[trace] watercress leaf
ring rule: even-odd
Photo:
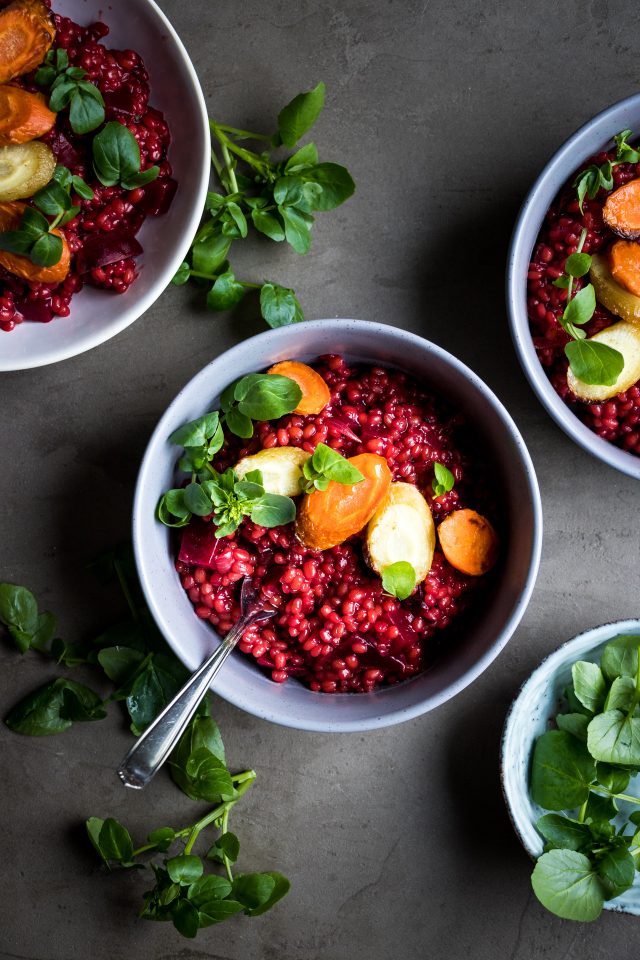
[[[94,198],[94,191],[79,175],[74,175],[70,177],[73,189],[78,196],[86,200],[90,200]]]
[[[257,230],[267,236],[274,241],[279,242],[285,239],[285,233],[281,221],[271,213],[257,209],[253,209],[251,215],[253,224]]]
[[[125,126],[117,121],[109,121],[100,132],[93,139],[93,156],[94,168],[97,178],[106,186],[112,186],[132,176],[140,171],[140,150],[135,137]]]
[[[552,284],[556,287],[563,289],[567,289],[571,281],[569,276],[564,274],[552,281]]]
[[[156,165],[154,165],[122,179],[121,182],[122,187],[127,190],[133,190],[146,185],[157,179],[160,173],[160,168]]]
[[[74,132],[84,135],[98,128],[104,121],[105,117],[104,102],[99,90],[91,84],[78,83],[72,95],[70,102],[69,121]]]
[[[213,411],[185,424],[173,432],[168,438],[170,443],[185,447],[195,447],[204,445],[207,440],[215,435],[219,426],[219,415],[218,411]]]
[[[198,909],[204,908],[210,901],[221,900],[225,898],[231,893],[232,887],[231,883],[225,878],[217,875],[210,874],[201,877],[193,882],[189,887],[187,894],[189,901]]]
[[[58,226],[64,226],[76,217],[81,211],[81,206],[71,206],[61,218],[59,221]]]
[[[311,459],[310,466],[315,472],[339,483],[351,485],[365,480],[363,474],[338,452],[322,442],[317,445]]]
[[[274,201],[278,204],[284,206],[296,206],[303,198],[303,193],[304,181],[298,177],[290,176],[286,176],[278,179],[275,184],[273,190]]]
[[[592,262],[592,257],[588,254],[581,252],[577,252],[570,255],[565,262],[565,273],[574,278],[580,278],[588,273]]]
[[[51,653],[51,643],[52,643],[56,628],[56,619],[52,613],[46,610],[38,615],[36,629],[31,640],[31,647],[36,650],[42,653]]]
[[[603,706],[607,691],[607,686],[602,671],[597,664],[586,661],[577,661],[572,666],[573,685],[576,696],[583,705],[593,713],[599,712]]]
[[[453,488],[455,481],[454,475],[447,467],[437,461],[434,465],[434,478],[432,482],[432,488],[436,497],[448,492]]]
[[[245,292],[245,288],[241,283],[237,281],[232,271],[229,270],[217,277],[213,285],[207,295],[207,305],[210,309],[219,310],[226,310],[236,305],[244,296]]]
[[[347,169],[340,165],[333,163],[321,163],[301,171],[300,176],[304,179],[319,184],[322,188],[322,192],[315,198],[313,209],[319,211],[327,211],[335,208],[347,200],[355,192],[355,184]]]
[[[633,711],[635,704],[635,699],[636,689],[635,680],[628,676],[620,676],[615,679],[612,684],[606,699],[603,709],[605,711],[616,709],[626,712]]]
[[[321,112],[324,104],[325,84],[321,82],[313,90],[298,95],[278,114],[278,134],[283,145],[291,149],[309,129],[313,126]]]
[[[556,716],[556,723],[559,729],[563,730],[571,734],[586,743],[589,719],[585,714],[575,713],[569,713],[567,714],[560,714]]]
[[[630,778],[630,773],[628,769],[621,769],[599,761],[596,766],[596,775],[597,781],[613,793],[622,793],[627,789]]]
[[[253,420],[261,421],[277,419],[285,414],[293,411],[299,404],[302,398],[302,392],[298,384],[289,378],[278,374],[249,374],[236,383],[234,395],[240,411]]]
[[[602,911],[604,899],[604,888],[588,857],[579,852],[565,849],[556,849],[543,854],[538,860],[532,875],[532,886],[537,899],[551,912],[564,919],[587,921],[595,920]]]
[[[215,843],[211,847],[206,855],[208,859],[223,863],[225,858],[233,863],[237,860],[239,854],[240,846],[239,840],[235,834],[227,831],[219,836]]]
[[[41,87],[50,87],[56,77],[56,68],[49,64],[41,65],[36,72],[34,79],[36,84]]]
[[[587,824],[556,814],[547,814],[538,819],[536,825],[537,829],[548,843],[554,848],[578,851],[589,848],[591,844],[591,833]]]
[[[54,178],[49,183],[34,194],[33,201],[37,207],[49,216],[57,216],[67,210],[71,205],[69,194]]]
[[[234,898],[242,904],[245,908],[256,909],[264,905],[269,899],[275,887],[275,878],[269,873],[253,873],[240,875],[234,877],[232,894]]]
[[[617,810],[615,802],[611,797],[605,797],[591,791],[588,798],[584,813],[585,821],[589,824],[592,834],[599,839],[607,839],[613,834],[614,829],[609,821],[616,816]]]
[[[133,844],[128,830],[114,818],[107,818],[103,822],[97,837],[98,845],[101,854],[106,861],[113,860],[119,862],[130,862],[133,855]]]
[[[23,255],[28,255],[34,243],[34,238],[24,231],[20,229],[16,230],[6,231],[0,234],[0,250]]]
[[[180,266],[172,279],[172,283],[179,286],[187,283],[190,277],[191,269],[189,263],[185,261]]]
[[[31,639],[35,635],[38,625],[38,611],[37,602],[33,594],[25,587],[7,583],[0,583],[0,621],[8,628],[22,653],[28,649]]]
[[[199,921],[201,927],[206,927],[223,921],[243,910],[243,905],[235,900],[224,899],[222,900],[211,900],[201,906],[199,913]]]
[[[171,919],[176,930],[183,936],[189,938],[195,938],[200,925],[199,912],[187,899],[174,899],[171,905]]]
[[[197,516],[208,516],[212,511],[213,506],[210,498],[201,484],[193,482],[188,484],[184,491],[184,501],[185,505],[190,512]]]
[[[580,326],[588,322],[591,318],[595,310],[596,304],[595,290],[592,284],[587,284],[584,288],[577,292],[569,302],[564,310],[563,319],[569,323]]]
[[[247,237],[247,222],[244,213],[238,204],[233,201],[228,201],[226,205],[226,209],[235,223],[242,238]]]
[[[398,561],[385,567],[382,572],[382,581],[383,589],[388,593],[396,597],[401,601],[409,597],[415,588],[416,582],[416,573],[412,565],[406,561]]]
[[[59,236],[47,232],[37,239],[30,250],[29,256],[33,263],[37,265],[47,267],[58,263],[62,255],[63,247],[62,240]]]
[[[311,244],[310,225],[306,214],[295,208],[286,206],[279,206],[278,209],[284,223],[285,235],[285,239],[296,252],[304,255],[309,251]]]
[[[47,233],[49,229],[49,223],[42,213],[33,207],[26,207],[23,212],[20,224],[20,230],[35,240],[41,237],[41,235]]]
[[[594,198],[597,194],[598,190],[601,187],[606,190],[611,190],[613,187],[613,166],[612,161],[608,160],[598,168],[599,177],[596,185],[594,185],[593,196]]]
[[[638,653],[640,646],[640,635],[619,635],[611,640],[604,648],[601,660],[601,667],[607,679],[611,681],[618,677],[636,677],[638,670]]]
[[[318,151],[315,144],[312,142],[303,146],[290,156],[286,162],[284,169],[286,173],[296,173],[307,167],[318,164]]]
[[[57,680],[46,684],[26,696],[10,711],[5,721],[6,725],[14,732],[32,736],[41,736],[57,734],[67,729],[73,722],[63,713],[64,699],[63,691]]]
[[[62,188],[69,192],[71,187],[73,178],[70,170],[65,166],[61,164],[57,164],[54,170],[53,177],[52,179],[56,181]]]
[[[234,486],[234,492],[240,499],[253,501],[262,497],[265,493],[264,488],[261,484],[256,483],[252,481],[244,481],[238,481]]]
[[[535,803],[548,810],[559,810],[572,809],[581,805],[589,796],[589,787],[595,777],[595,763],[585,745],[570,734],[562,730],[548,731],[538,738],[534,748],[531,777],[531,794]]]
[[[299,322],[304,320],[302,310],[293,290],[269,282],[262,285],[260,296],[260,305],[263,318],[271,328],[275,328]]]
[[[173,657],[160,653],[155,653],[147,665],[136,677],[126,698],[126,706],[132,721],[131,730],[138,737],[160,711],[176,694],[187,678],[187,672],[183,665]]]
[[[52,87],[51,95],[49,101],[49,106],[52,111],[59,112],[65,108],[70,102],[76,90],[75,83],[62,76],[57,78]]]
[[[635,863],[633,857],[625,847],[619,846],[606,852],[597,862],[597,872],[605,889],[605,899],[610,900],[618,896],[631,887],[635,878]]]
[[[231,432],[235,435],[242,438],[249,438],[253,436],[253,426],[250,417],[241,412],[237,407],[231,407],[225,415],[226,424]]]
[[[578,699],[575,694],[572,682],[564,691],[564,695],[567,701],[571,713],[581,713],[590,718],[593,716],[592,712],[588,710],[583,705]]]
[[[245,910],[245,914],[252,917],[261,915],[269,910],[290,891],[290,882],[285,876],[276,871],[272,871],[267,874],[263,874],[263,876],[270,876],[274,882],[273,888],[267,900],[258,907]]]
[[[213,276],[226,259],[232,242],[229,238],[222,235],[214,235],[194,243],[192,250],[192,262],[194,271]]]
[[[598,715],[591,720],[588,729],[588,738],[587,743],[590,754],[597,760],[609,763],[636,766],[640,765],[640,718],[630,717],[626,715],[617,708]]]
[[[296,509],[294,501],[290,497],[269,493],[265,493],[260,501],[252,506],[250,514],[252,520],[258,525],[269,528],[291,523],[296,517]]]
[[[627,143],[627,139],[632,135],[632,131],[628,129],[613,137],[617,147],[616,158],[619,162],[636,163],[640,162],[640,153],[634,149]]]
[[[209,750],[205,747],[197,747],[188,757],[184,766],[178,766],[172,758],[172,775],[174,780],[178,785],[192,800],[205,800],[212,803],[233,799],[234,790],[230,775],[224,763]]]
[[[126,646],[115,646],[101,649],[97,655],[98,662],[108,677],[119,686],[127,682],[133,675],[145,657],[142,652]]]
[[[190,885],[199,879],[203,873],[203,864],[201,858],[197,856],[188,854],[182,854],[166,860],[166,865],[167,871],[172,881],[184,885]]]
[[[89,817],[85,822],[87,833],[90,841],[96,851],[104,862],[107,863],[107,861],[103,854],[99,844],[99,835],[105,821],[101,818],[93,817]]]
[[[72,680],[60,678],[57,682],[62,690],[63,698],[61,709],[61,713],[64,717],[73,721],[91,721],[102,719],[106,716],[102,700],[91,688]]]
[[[565,352],[573,372],[577,378],[588,384],[606,385],[610,386],[615,384],[624,367],[624,357],[619,351],[603,343],[592,340],[574,340],[565,345]]]
[[[172,755],[172,760],[178,765],[185,766],[190,755],[199,749],[205,748],[225,765],[225,751],[219,728],[214,719],[207,715],[196,715],[189,724],[185,732],[180,739]]]
[[[191,521],[191,514],[188,510],[184,502],[184,489],[173,489],[165,493],[160,499],[157,510],[157,517],[163,524],[170,527],[179,528],[186,526]]]

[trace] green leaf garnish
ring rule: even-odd
[[[434,498],[441,496],[453,489],[455,480],[453,473],[445,466],[436,461],[434,464],[434,478],[432,481],[432,488],[434,492]]]
[[[159,168],[155,166],[141,172],[140,150],[136,138],[127,127],[117,121],[109,121],[93,139],[92,149],[94,171],[100,182],[106,186],[120,185],[125,189],[130,190],[147,183],[158,176]]]
[[[384,568],[382,572],[382,584],[385,591],[402,601],[409,597],[415,588],[416,584],[416,573],[412,565],[406,561],[398,561]]]
[[[587,384],[604,385],[612,386],[618,379],[624,367],[624,357],[619,351],[603,343],[592,340],[574,340],[565,345],[565,353],[568,358],[572,371],[578,379]]]
[[[331,480],[342,484],[349,485],[358,483],[364,480],[364,475],[356,468],[351,465],[345,457],[324,443],[319,443],[314,452],[304,463],[302,469],[303,476],[299,479],[302,492],[311,493],[314,489],[325,490]]]

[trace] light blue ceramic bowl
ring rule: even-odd
[[[517,354],[530,384],[548,413],[565,432],[584,449],[616,469],[640,480],[640,458],[619,448],[599,437],[579,420],[558,396],[538,360],[529,329],[526,299],[526,279],[531,255],[544,217],[553,200],[562,186],[589,157],[601,150],[613,146],[613,136],[627,127],[640,134],[640,95],[635,95],[613,105],[599,114],[574,133],[550,160],[532,187],[519,214],[512,238],[507,265],[507,301],[512,335]]]
[[[504,492],[505,527],[510,533],[503,547],[502,575],[485,609],[478,609],[466,635],[427,672],[407,682],[369,694],[316,694],[295,681],[275,685],[246,657],[238,653],[228,660],[215,683],[215,692],[249,713],[287,726],[325,732],[360,731],[402,722],[430,710],[455,695],[481,674],[502,649],[520,621],[530,597],[538,570],[542,529],[540,497],[532,463],[519,432],[501,403],[473,372],[441,348],[399,328],[361,321],[332,319],[304,323],[267,332],[241,343],[217,358],[192,379],[169,406],[152,435],[140,469],[134,502],[133,540],[140,579],[152,614],[171,646],[190,669],[195,669],[218,641],[209,624],[197,619],[175,571],[168,530],[155,519],[155,507],[163,491],[173,486],[177,449],[166,440],[178,426],[217,406],[220,393],[232,380],[287,358],[309,360],[326,353],[340,353],[349,358],[405,369],[466,413],[476,429]]]
[[[501,747],[501,772],[503,789],[509,813],[516,831],[524,847],[535,859],[543,853],[543,840],[534,825],[544,811],[531,800],[529,789],[530,763],[535,742],[549,727],[549,721],[557,714],[563,691],[571,680],[571,666],[578,659],[598,661],[607,642],[619,634],[640,634],[640,620],[625,620],[597,627],[570,640],[546,658],[523,685],[507,716]],[[636,881],[633,887],[613,901],[605,902],[605,909],[640,915],[640,877],[636,873]],[[637,806],[621,804],[620,825]],[[634,778],[634,793],[638,790],[639,778]]]

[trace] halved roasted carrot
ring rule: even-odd
[[[56,120],[56,113],[48,108],[45,98],[42,94],[33,93],[14,86],[3,84],[0,88],[0,146],[25,143],[42,136],[52,128]]]
[[[267,374],[276,374],[287,377],[297,383],[302,391],[302,398],[294,413],[306,415],[320,413],[329,402],[330,398],[330,391],[326,382],[318,373],[305,363],[298,361],[282,361],[268,369]]]
[[[612,245],[609,251],[610,270],[615,280],[624,288],[636,296],[640,296],[640,246],[637,242],[625,240],[619,240]]]
[[[10,272],[23,279],[46,283],[58,283],[65,279],[70,270],[70,251],[65,238],[59,230],[54,229],[53,233],[61,238],[63,246],[61,259],[55,264],[49,267],[44,267],[36,265],[26,256],[0,250],[0,265]],[[0,203],[0,232],[14,230],[19,226],[20,220],[26,204],[18,202]]]
[[[438,527],[438,535],[444,556],[454,568],[469,576],[480,576],[488,572],[497,560],[499,548],[498,536],[489,521],[482,515],[471,509],[463,509],[451,513]]]
[[[0,83],[4,83],[16,77],[29,72],[41,64],[55,37],[55,28],[51,12],[42,0],[15,0],[0,12]]]
[[[640,238],[640,179],[635,179],[626,183],[611,193],[604,204],[603,211],[603,219],[608,227],[623,238],[631,240]]]
[[[390,491],[392,477],[386,459],[375,454],[365,453],[349,458],[348,462],[363,474],[364,479],[352,485],[331,481],[325,490],[317,490],[304,496],[299,509],[296,524],[296,533],[301,542],[310,549],[323,550],[336,546],[363,529]]]

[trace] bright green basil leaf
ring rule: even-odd
[[[173,882],[183,885],[190,885],[199,879],[203,873],[203,864],[201,858],[195,855],[183,854],[166,860],[166,867],[170,877]]]
[[[415,588],[416,582],[416,573],[412,565],[406,561],[398,561],[385,567],[382,572],[382,581],[383,589],[388,593],[396,597],[401,601],[409,597]]]
[[[239,840],[235,834],[227,831],[219,836],[206,854],[207,858],[220,863],[224,863],[225,858],[232,863],[236,862],[239,854],[240,846]]]
[[[576,821],[565,816],[550,813],[543,816],[536,822],[536,828],[551,847],[561,849],[568,849],[576,851],[585,850],[591,846],[591,833],[587,824]]]
[[[587,921],[595,920],[602,911],[604,899],[604,887],[588,857],[576,851],[556,849],[544,854],[539,858],[532,876],[532,886],[537,899],[551,912],[564,919]]]
[[[234,393],[240,412],[254,420],[261,421],[276,419],[295,410],[302,398],[302,392],[298,384],[289,378],[276,374],[248,374],[236,383]]]
[[[592,340],[578,340],[567,343],[565,347],[565,352],[573,372],[578,379],[587,384],[604,385],[611,386],[615,384],[624,367],[624,357],[620,352],[603,343]]]
[[[267,903],[270,898],[275,886],[275,878],[269,873],[251,873],[234,877],[232,894],[235,899],[249,909],[257,909]]]
[[[588,273],[592,262],[592,257],[588,254],[581,252],[577,252],[570,255],[565,262],[565,273],[574,278],[580,278]]]
[[[590,785],[595,777],[595,763],[584,744],[564,730],[551,730],[539,737],[535,745],[532,764],[531,781],[531,794],[535,803],[548,810],[566,810],[578,807],[588,798]]]
[[[313,90],[298,95],[286,106],[282,110],[278,116],[278,131],[282,144],[287,147],[292,148],[300,139],[315,123],[322,110],[324,104],[325,84],[321,82]]]
[[[616,765],[620,764],[634,766],[640,766],[640,718],[630,717],[616,709],[598,715],[592,719],[589,725],[587,745],[591,756],[597,760]]]
[[[129,833],[126,828],[113,818],[108,818],[103,822],[97,838],[99,851],[106,861],[113,860],[119,862],[127,863],[131,861],[133,854],[133,844]]]
[[[261,313],[264,319],[270,327],[275,328],[299,322],[304,319],[302,310],[293,290],[271,283],[264,283],[261,289],[260,298]]]
[[[611,640],[605,647],[601,659],[601,667],[607,679],[611,681],[618,677],[631,677],[635,679],[638,672],[638,653],[640,646],[640,635],[619,635]]]
[[[589,719],[585,714],[577,713],[570,713],[566,714],[560,714],[556,716],[556,723],[559,729],[566,731],[585,743],[587,739],[587,731]]]
[[[300,176],[304,179],[319,184],[322,188],[322,192],[317,196],[313,208],[318,211],[327,211],[335,208],[347,200],[355,192],[355,184],[351,176],[345,167],[332,163],[321,163],[301,171]]]
[[[290,497],[269,493],[265,493],[260,501],[253,506],[250,513],[251,519],[260,526],[271,528],[292,522],[296,515],[296,509],[294,501]]]
[[[285,233],[281,222],[274,214],[257,209],[253,209],[251,215],[253,224],[257,230],[277,242],[285,240]]]
[[[578,700],[589,710],[593,713],[599,712],[603,706],[607,691],[607,686],[601,670],[597,664],[586,661],[577,661],[572,666],[573,687]]]
[[[219,310],[226,310],[236,305],[244,296],[245,292],[245,288],[242,283],[238,282],[232,272],[229,270],[218,276],[207,295],[207,305],[210,309]]]

